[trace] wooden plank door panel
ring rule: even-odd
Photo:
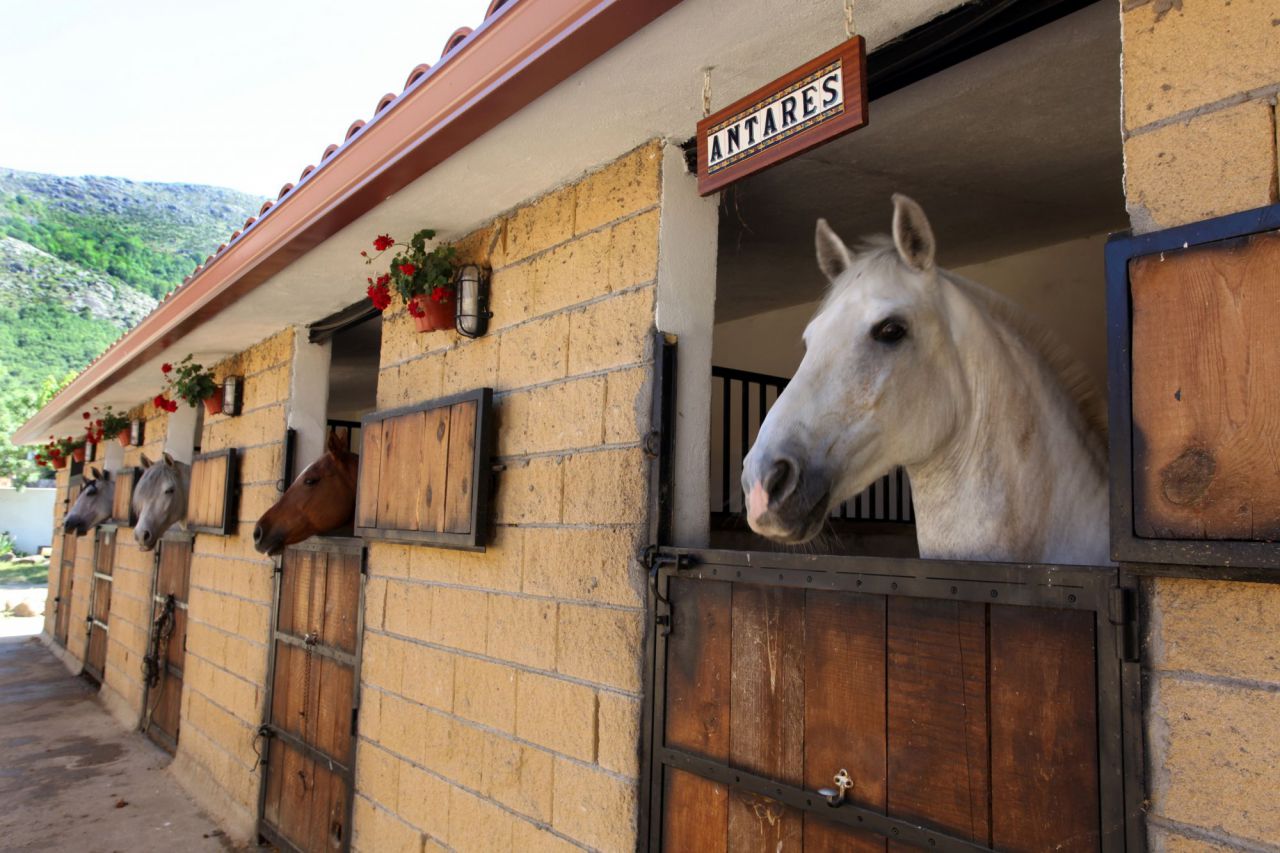
[[[164,612],[168,596],[173,595],[172,626],[160,666],[158,685],[147,689],[144,710],[144,729],[151,739],[171,752],[175,751],[179,738],[183,680],[184,676],[190,568],[194,539],[188,534],[169,533],[163,538],[158,547],[152,602],[152,627]]]
[[[85,668],[100,681],[103,679],[107,649],[115,551],[117,532],[115,528],[100,528],[95,532],[93,585],[90,602],[89,634],[86,653]]]
[[[55,622],[55,637],[61,645],[66,646],[68,641],[74,584],[74,571],[76,555],[77,539],[75,533],[63,533],[59,564],[59,575]]]
[[[358,547],[315,545],[288,548],[282,558],[277,586],[270,702],[265,726],[271,734],[260,812],[260,832],[279,846],[306,851],[348,849],[355,732],[353,712],[358,686],[362,566],[362,554]]]
[[[834,774],[843,769],[853,781],[846,798],[857,806],[999,850],[1097,850],[1101,847],[1097,612],[811,589],[673,577],[667,582],[673,620],[666,640],[658,753],[669,748],[723,765],[716,779],[661,764],[659,844],[663,850],[776,851],[879,851],[912,849],[904,843],[832,821],[825,805],[802,810],[724,783],[738,769],[808,792],[832,786]]]

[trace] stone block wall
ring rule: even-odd
[[[494,502],[496,536],[484,554],[375,542],[369,549],[353,846],[360,851],[633,849],[636,840],[645,574],[638,559],[647,535],[647,463],[640,446],[649,421],[662,146],[652,142],[591,175],[496,219],[459,243],[462,256],[491,264],[493,322],[488,336],[470,342],[451,333],[417,334],[401,307],[387,313],[383,329],[378,408],[406,405],[486,385],[495,388],[499,472]]]
[[[101,697],[104,703],[123,724],[130,727],[137,726],[142,716],[144,697],[143,668],[142,659],[147,654],[152,616],[151,600],[155,563],[155,552],[142,552],[135,543],[131,526],[122,525],[118,528],[113,576],[107,653]],[[143,454],[153,461],[161,459],[168,429],[169,414],[148,403],[131,411],[129,417],[144,419],[143,445],[126,447],[122,465],[127,468],[140,466]]]
[[[201,804],[221,821],[235,839],[251,838],[256,824],[260,778],[254,739],[255,730],[263,721],[273,587],[273,561],[253,550],[252,529],[258,518],[280,496],[277,486],[282,470],[294,332],[287,329],[214,367],[219,383],[228,375],[244,376],[244,399],[240,416],[206,415],[199,444],[201,453],[235,447],[240,457],[240,495],[237,526],[232,536],[196,533],[191,564],[187,638],[179,743],[173,770]]]
[[[1148,767],[1151,845],[1155,850],[1187,851],[1272,849],[1280,843],[1280,811],[1275,802],[1280,786],[1280,670],[1280,586],[1156,578],[1143,588],[1148,625],[1145,660],[1148,671]],[[1134,232],[1142,233],[1274,203],[1278,200],[1276,95],[1280,90],[1280,7],[1267,0],[1129,0],[1122,4],[1126,195]]]
[[[1142,233],[1277,202],[1277,101],[1280,85],[1280,10],[1272,0],[1123,0],[1123,120],[1124,124],[1127,204],[1135,232]]]

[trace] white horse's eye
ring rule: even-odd
[[[164,490],[164,494],[169,495],[173,494],[176,490],[172,487],[169,487]]]
[[[906,337],[908,331],[906,322],[896,317],[890,317],[881,321],[872,327],[870,334],[874,340],[884,343],[895,343]]]

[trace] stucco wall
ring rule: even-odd
[[[1156,850],[1253,850],[1280,844],[1280,809],[1275,802],[1280,783],[1280,586],[1158,579],[1144,587],[1149,620],[1145,661],[1149,672],[1148,749],[1151,843]],[[1159,0],[1123,4],[1126,195],[1134,231],[1149,231],[1268,204],[1277,201],[1276,95],[1280,88],[1280,24],[1275,3],[1268,0]]]
[[[16,550],[31,554],[36,553],[40,547],[52,545],[53,531],[51,521],[56,490],[51,488],[27,488],[20,490],[6,487],[0,489],[0,531],[9,533],[13,538]]]
[[[379,408],[399,406],[485,385],[495,387],[499,464],[495,539],[483,555],[374,542],[369,557],[354,843],[357,850],[480,849],[633,849],[636,830],[644,575],[637,558],[645,534],[647,470],[639,440],[647,428],[657,261],[662,147],[651,143],[580,181],[513,211],[463,241],[462,254],[493,266],[493,330],[480,340],[467,341],[449,333],[417,334],[402,309],[387,313],[383,334]]]

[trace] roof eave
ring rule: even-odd
[[[14,444],[36,443],[55,426],[129,374],[362,215],[660,16],[680,0],[528,0],[509,5],[482,25],[357,132],[335,152],[128,333],[89,366],[13,435]]]

